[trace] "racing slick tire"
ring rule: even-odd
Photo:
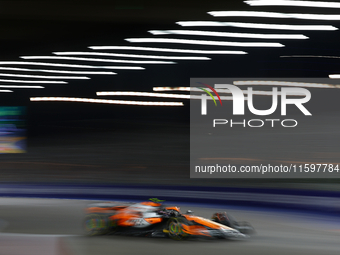
[[[183,240],[187,239],[189,235],[188,234],[184,232],[182,224],[184,223],[184,220],[182,218],[178,217],[174,217],[169,219],[166,226],[166,230],[170,238],[176,240]]]
[[[99,214],[90,214],[86,216],[83,225],[84,223],[84,230],[86,235],[91,236],[103,235],[109,232],[111,228],[115,228],[114,227],[111,222],[111,221],[107,215]]]

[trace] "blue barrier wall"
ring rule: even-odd
[[[116,185],[74,185],[68,184],[64,185],[56,184],[0,184],[0,196],[11,197],[28,197],[51,198],[103,200],[146,200],[151,197],[155,197],[166,200],[170,202],[201,203],[214,205],[233,206],[260,207],[264,208],[281,209],[299,210],[318,213],[325,213],[340,216],[340,192],[328,191],[285,189],[255,188],[207,187],[170,186]]]

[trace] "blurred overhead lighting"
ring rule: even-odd
[[[328,31],[339,30],[336,27],[328,25],[297,25],[275,24],[268,24],[252,23],[230,22],[226,22],[206,21],[183,21],[179,22],[175,22],[178,24],[182,26],[228,26],[245,28],[266,29],[290,30],[330,30]]]
[[[311,7],[330,8],[340,8],[340,3],[338,2],[334,2],[314,1],[295,1],[287,0],[251,0],[247,1],[243,1],[249,5],[254,6],[292,6]]]
[[[95,72],[87,71],[73,71],[57,70],[39,69],[34,69],[20,68],[4,67],[0,67],[0,70],[20,71],[39,72],[55,73],[72,74],[83,74],[87,75],[94,74],[109,75],[113,75],[117,73],[111,72],[103,72],[99,71]]]
[[[252,42],[233,42],[217,41],[195,40],[180,39],[160,38],[128,38],[124,40],[126,40],[130,42],[138,42],[136,43],[144,42],[167,43],[171,43],[192,44],[200,45],[221,46],[227,46],[246,47],[284,47],[284,45],[280,43]]]
[[[293,18],[298,19],[317,20],[340,20],[340,15],[317,14],[312,14],[290,13],[284,13],[268,12],[246,11],[212,11],[207,13],[209,14],[216,17],[253,17],[274,18]]]
[[[122,60],[106,59],[88,58],[70,57],[50,56],[22,56],[19,58],[28,59],[47,59],[64,60],[68,60],[87,61],[104,62],[123,63],[127,63],[146,64],[175,64],[175,62],[167,61],[144,61],[126,60]]]
[[[95,99],[83,98],[61,97],[31,97],[30,100],[33,101],[56,101],[71,102],[75,102],[96,103],[110,104],[127,105],[131,105],[150,106],[183,106],[183,102],[159,102],[139,101],[115,100]]]
[[[234,81],[233,83],[236,85],[258,85],[263,86],[261,85],[280,86],[285,86],[304,87],[323,88],[339,88],[340,86],[340,85],[327,84],[315,83],[310,83],[296,82],[276,81],[264,81],[257,80],[253,81]]]
[[[104,56],[124,57],[144,58],[157,59],[182,60],[210,60],[210,58],[206,57],[192,57],[172,56],[162,56],[146,55],[126,54],[107,53],[95,52],[53,52],[53,54],[60,55],[85,55]]]
[[[215,50],[199,50],[183,49],[163,48],[144,47],[126,46],[91,46],[88,48],[99,50],[132,50],[151,51],[164,52],[183,53],[204,54],[247,54],[247,52],[241,51],[235,51]]]
[[[0,76],[15,77],[31,78],[35,78],[52,79],[90,79],[89,77],[81,76],[50,76],[32,75],[26,75],[16,74],[0,73]]]
[[[99,96],[104,96],[108,95],[113,96],[138,96],[153,97],[172,98],[186,99],[190,99],[190,95],[173,94],[159,93],[141,92],[125,92],[115,91],[113,92],[97,92],[96,94]]]
[[[14,91],[8,90],[0,90],[0,92],[12,92]]]
[[[202,92],[202,90],[198,88],[192,87],[154,87],[153,90],[156,91],[185,91],[198,92]],[[269,95],[267,96],[273,95],[272,91],[252,91],[252,94],[255,95],[265,95],[263,96]],[[231,91],[227,89],[215,89],[219,94],[224,93],[231,94]],[[249,94],[247,90],[243,90],[241,91],[245,94]],[[293,94],[295,95],[289,94],[293,96],[298,96],[302,94]],[[281,92],[277,92],[278,95],[281,95]],[[191,97],[193,96],[192,94]]]
[[[190,99],[202,99],[201,95],[193,95],[173,94],[159,93],[139,92],[97,92],[97,95],[101,95],[103,96],[107,95],[116,96],[139,96],[154,97],[171,98]],[[230,96],[221,96],[220,98],[224,100],[232,100],[232,97]],[[211,96],[210,98],[206,98],[209,100],[212,100]],[[216,96],[215,99],[218,99]]]
[[[67,84],[67,82],[63,81],[37,81],[33,80],[35,81],[27,80],[14,80],[0,79],[0,82],[5,82],[22,83],[44,83],[48,84],[46,83],[55,84]]]
[[[340,74],[331,74],[330,73],[329,78],[334,79],[340,79]]]
[[[152,31],[148,31],[154,35],[164,35],[168,34],[185,35],[209,36],[224,37],[248,38],[263,39],[308,39],[308,37],[304,35],[300,34],[265,34],[243,33],[237,33],[223,32],[205,31],[183,30],[150,30]]]
[[[190,91],[190,87],[153,87],[153,91]]]
[[[314,55],[284,55],[286,56],[281,56],[279,57],[286,58],[290,58],[288,57],[295,58],[340,58],[339,56],[330,56]]]
[[[53,63],[35,62],[15,61],[0,61],[0,65],[33,65],[52,66],[62,67],[79,68],[86,68],[105,69],[122,69],[131,70],[143,70],[146,68],[135,66],[99,66],[83,65],[65,64]]]
[[[21,86],[15,85],[0,85],[0,88],[28,88],[32,89],[45,88],[42,86],[33,86],[19,85]]]

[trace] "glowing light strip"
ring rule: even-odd
[[[36,89],[41,88],[45,88],[42,86],[28,86],[24,85],[20,86],[16,85],[0,85],[1,88],[32,88]]]
[[[97,92],[96,94],[99,96],[104,96],[108,95],[113,96],[139,96],[154,97],[171,98],[190,99],[190,95],[173,94],[159,93],[140,92],[126,92],[117,91],[113,92]]]
[[[233,83],[236,85],[260,85],[260,86],[264,85],[268,85],[273,86],[273,85],[278,86],[285,86],[304,87],[323,88],[339,88],[340,86],[340,85],[327,84],[315,83],[311,83],[295,82],[275,81],[234,81]]]
[[[15,61],[0,61],[0,65],[8,65],[6,64],[13,65],[33,65],[52,66],[64,67],[79,68],[85,68],[104,69],[116,69],[137,70],[143,70],[146,68],[135,66],[96,66],[84,65],[64,64],[53,63],[35,62]]]
[[[110,95],[113,96],[137,96],[154,97],[171,98],[190,99],[200,99],[202,98],[201,95],[193,95],[173,94],[159,93],[139,92],[97,92],[97,95],[100,96]],[[232,97],[228,96],[224,97],[220,97],[221,99],[226,100],[232,100]],[[208,99],[209,100],[214,100],[210,97],[206,99]],[[217,97],[214,97],[214,99],[216,98],[217,100]]]
[[[179,39],[161,38],[127,38],[126,41],[133,42],[139,42],[137,43],[144,42],[166,43],[174,43],[189,44],[204,45],[225,46],[250,47],[284,47],[284,45],[280,43],[273,43],[251,42],[234,42],[218,41],[196,40]]]
[[[122,63],[127,63],[146,64],[173,64],[176,62],[166,61],[144,61],[124,60],[120,60],[106,59],[88,58],[70,57],[50,56],[22,56],[19,58],[28,59],[48,59],[67,60],[87,61],[103,62]]]
[[[14,92],[11,90],[0,90],[0,92]]]
[[[227,37],[245,38],[266,39],[308,39],[308,37],[304,35],[300,34],[264,34],[242,33],[221,32],[205,31],[183,30],[150,30],[152,31],[147,31],[154,35],[176,34],[181,35],[189,35],[206,36]]]
[[[338,2],[331,2],[311,1],[304,1],[276,0],[250,0],[248,1],[243,1],[249,5],[254,6],[291,6],[310,7],[330,8],[340,8],[340,3]]]
[[[332,31],[335,30],[339,30],[336,27],[328,25],[297,25],[275,24],[269,24],[251,23],[231,22],[227,22],[205,21],[182,21],[180,22],[176,22],[178,25],[185,26],[228,26],[246,28],[267,29],[289,30],[328,30]]]
[[[329,78],[334,79],[340,79],[340,74],[331,74],[330,73]]]
[[[213,11],[207,13],[209,14],[216,17],[233,17],[237,16],[242,17],[254,17],[275,18],[293,18],[297,19],[318,20],[340,20],[340,15],[335,15],[315,14],[311,14],[289,13],[284,13],[268,12],[246,11]]]
[[[104,56],[124,57],[144,58],[157,59],[182,60],[210,60],[210,58],[206,57],[191,57],[171,56],[161,56],[145,55],[125,54],[108,53],[94,52],[53,52],[53,54],[60,55],[85,55]]]
[[[140,101],[136,101],[116,100],[94,99],[86,98],[81,98],[61,97],[31,97],[30,100],[33,101],[57,101],[72,102],[76,102],[97,103],[111,104],[126,105],[131,105],[150,106],[183,106],[183,102],[158,102]]]
[[[294,58],[298,58],[302,57],[301,58],[305,57],[310,58],[308,57],[313,58],[340,58],[339,56],[330,56],[314,55],[288,55],[286,56],[281,56],[279,57],[286,58],[290,57]]]
[[[191,87],[154,87],[153,90],[156,91],[186,91],[197,92],[201,92],[201,90],[197,88]],[[252,94],[255,95],[260,95],[269,96],[273,94],[272,91],[253,91]],[[220,94],[222,93],[231,94],[231,91],[227,89],[214,89]],[[247,90],[243,90],[241,91],[245,94],[249,94]],[[299,96],[302,94],[289,94],[292,96]],[[278,95],[281,95],[281,92],[277,92]]]
[[[113,75],[117,73],[111,72],[105,72],[97,71],[99,72],[81,71],[72,71],[56,70],[40,69],[36,69],[18,68],[4,67],[0,67],[0,70],[4,70],[19,71],[39,72],[55,73],[72,74],[94,74],[109,75]]]
[[[247,52],[241,51],[237,51],[211,50],[199,50],[183,49],[163,48],[144,47],[126,46],[91,46],[88,48],[99,50],[130,50],[151,51],[164,52],[183,53],[204,54],[247,54]]]
[[[0,82],[5,82],[22,83],[44,83],[49,84],[47,83],[52,84],[67,84],[67,82],[63,81],[36,81],[20,80],[14,80],[0,79]]]
[[[31,78],[35,78],[52,79],[90,79],[89,77],[81,76],[49,76],[31,75],[26,75],[16,74],[0,73],[0,76],[15,77]]]
[[[153,91],[191,91],[191,88],[189,87],[153,87]]]

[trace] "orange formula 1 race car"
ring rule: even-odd
[[[178,207],[166,207],[160,202],[164,202],[154,198],[147,202],[135,203],[125,203],[125,204],[113,202],[90,204],[86,210],[87,215],[85,216],[84,227],[87,235],[117,234],[138,236],[161,237],[169,237],[176,240],[182,240],[191,237],[226,238],[244,238],[248,237],[255,232],[252,226],[247,223],[239,223],[225,213],[214,213],[212,220],[196,216],[190,211],[186,213],[182,214]]]

